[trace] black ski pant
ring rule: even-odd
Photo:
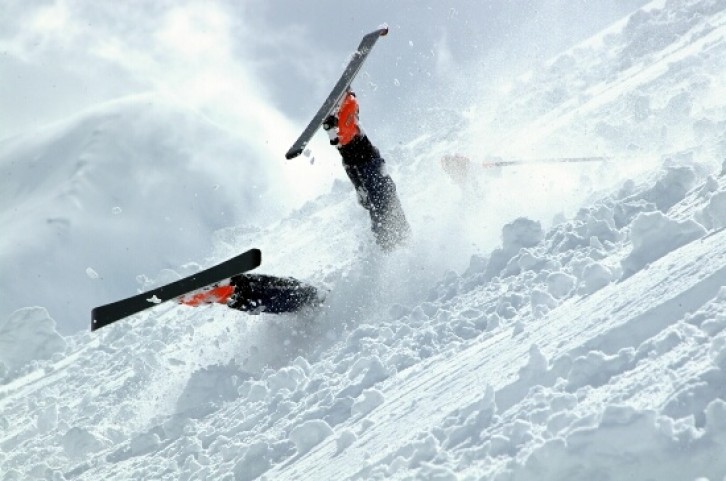
[[[306,305],[314,305],[320,301],[318,291],[315,287],[290,277],[279,277],[256,274],[242,274],[231,278],[231,284],[236,289],[227,304],[230,307],[241,311],[278,313],[291,312],[297,311]]]
[[[343,163],[346,173],[356,190],[359,202],[369,213],[371,221],[371,228],[379,245],[386,250],[393,249],[407,238],[410,230],[397,194],[395,183],[386,172],[384,159],[379,156],[375,156],[365,161],[348,162],[344,159]]]

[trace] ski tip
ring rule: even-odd
[[[254,256],[254,263],[256,264],[255,268],[260,266],[262,262],[262,255],[261,250],[257,248],[254,248],[250,250]]]
[[[285,155],[286,159],[290,160],[298,156],[303,152],[303,148],[300,148],[296,149],[290,149]]]
[[[101,328],[110,323],[114,320],[109,321],[104,317],[103,306],[98,306],[100,307],[93,308],[91,314],[91,332]]]
[[[379,32],[380,36],[384,36],[388,34],[389,30],[389,28],[388,24],[384,23],[385,24],[380,25],[378,31],[379,29]]]

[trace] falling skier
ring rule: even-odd
[[[378,38],[388,33],[388,28],[384,26],[364,36],[342,76],[314,118],[286,154],[288,160],[302,153],[304,147],[321,124],[328,133],[332,145],[336,146],[342,157],[344,168],[356,191],[359,203],[369,212],[372,230],[378,245],[385,251],[390,251],[399,246],[409,237],[410,229],[397,195],[395,183],[386,172],[384,159],[358,124],[359,105],[355,96],[348,88]],[[261,264],[260,250],[253,249],[248,252],[199,273],[147,292],[92,309],[92,331],[163,302],[173,300],[189,306],[220,303],[241,311],[279,313],[296,311],[308,305],[320,305],[325,295],[315,287],[292,278],[245,273]]]
[[[328,133],[331,145],[336,146],[342,157],[343,166],[357,193],[359,203],[370,213],[371,227],[379,246],[386,251],[393,250],[408,238],[410,229],[396,192],[396,185],[385,170],[385,162],[380,153],[360,127],[358,120],[359,106],[354,93],[349,90],[345,95],[336,114],[330,115],[323,121],[323,127]]]
[[[268,312],[275,313],[295,312],[307,306],[316,306],[323,302],[325,293],[313,286],[289,277],[277,277],[259,274],[245,273],[261,265],[261,250],[251,249],[243,253],[216,265],[170,283],[136,295],[94,308],[91,314],[91,330],[98,329],[167,301],[174,301],[180,304],[194,307],[214,303],[226,304],[230,308],[252,313]]]
[[[385,171],[385,161],[361,128],[358,121],[359,107],[355,94],[349,91],[344,97],[336,114],[328,116],[322,126],[328,133],[331,145],[336,146],[342,157],[344,169],[356,190],[359,203],[369,212],[372,230],[379,246],[386,251],[390,251],[406,240],[410,232],[410,228],[403,212],[393,180]],[[218,302],[240,311],[278,313],[297,311],[305,306],[318,304],[322,302],[319,290],[294,278],[249,274],[241,274],[232,278],[229,285],[219,286],[180,302],[191,305]]]

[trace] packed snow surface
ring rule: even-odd
[[[294,275],[329,290],[325,306],[298,314],[249,316],[218,305],[195,308],[164,304],[92,333],[61,336],[47,309],[23,307],[0,321],[0,481],[43,479],[273,480],[416,479],[439,480],[725,480],[726,476],[726,81],[726,5],[722,0],[657,1],[517,81],[501,96],[471,107],[475,115],[459,115],[455,130],[430,132],[391,148],[382,145],[414,233],[409,244],[390,254],[380,253],[372,241],[365,216],[348,184],[337,182],[332,190],[273,225],[228,227],[217,230],[210,264],[252,247],[261,247],[265,272]],[[498,172],[473,170],[465,186],[448,179],[437,162],[442,154],[467,150],[475,165],[487,155],[522,157],[576,155],[595,149],[611,161],[581,165],[531,164]],[[93,264],[79,269],[91,281],[107,274]],[[147,286],[171,280],[187,271],[163,272]],[[1,159],[15,158],[16,147],[4,145]],[[128,100],[104,111],[127,112]],[[110,215],[127,214],[122,205]],[[25,139],[21,150],[34,151]]]

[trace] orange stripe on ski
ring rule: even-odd
[[[234,286],[228,285],[224,285],[222,286],[217,286],[208,290],[194,294],[191,294],[183,297],[178,301],[182,304],[192,306],[198,306],[203,304],[216,303],[226,303],[233,294],[234,292]]]

